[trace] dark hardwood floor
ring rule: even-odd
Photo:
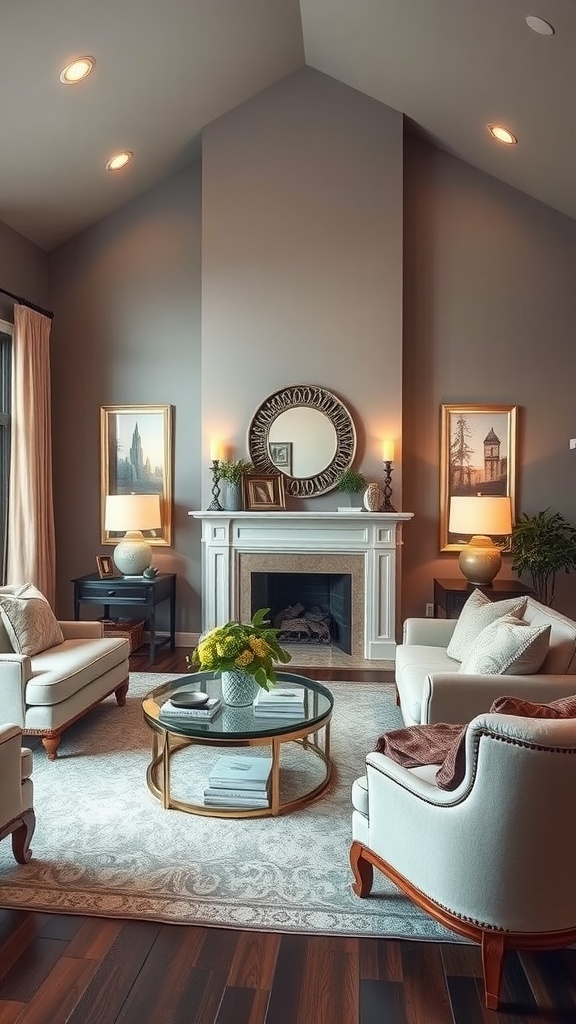
[[[0,909],[0,1024],[250,1024],[518,1024],[576,1024],[576,949],[507,955],[500,1012],[483,1008],[479,948],[462,944],[262,933],[5,910]],[[145,652],[131,656],[132,671],[185,672],[185,649],[160,654],[152,670]],[[390,674],[358,671],[343,675],[356,681],[375,678],[390,682]],[[317,678],[336,678],[334,670],[306,671]]]

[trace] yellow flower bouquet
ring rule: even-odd
[[[256,610],[250,625],[232,621],[221,627],[216,627],[201,637],[198,645],[186,659],[188,668],[192,670],[214,671],[215,676],[219,673],[240,670],[249,673],[260,687],[269,690],[276,682],[274,663],[279,662],[286,665],[291,659],[291,655],[279,645],[277,638],[279,630],[271,626],[267,617],[270,608]]]

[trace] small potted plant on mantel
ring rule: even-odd
[[[362,501],[360,497],[367,485],[366,477],[359,471],[349,468],[343,472],[338,481],[337,487],[340,492],[345,493],[349,495],[349,506],[339,507],[337,511],[363,511]]]
[[[242,479],[244,475],[253,472],[254,468],[251,461],[243,459],[236,460],[224,460],[219,462],[218,470],[220,479],[226,482],[225,492],[222,496],[222,500],[223,508],[227,511],[236,511],[242,509]]]

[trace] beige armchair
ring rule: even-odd
[[[452,791],[440,790],[435,782],[436,766],[406,769],[381,753],[370,753],[366,760],[367,773],[353,784],[352,844],[350,858],[355,880],[353,890],[360,898],[369,896],[376,866],[419,906],[451,930],[481,943],[487,1008],[497,1009],[504,954],[508,948],[551,948],[576,943],[576,890],[573,881],[576,858],[576,819],[571,802],[576,786],[576,719],[540,720],[489,713],[475,718],[465,730],[465,779]]]
[[[0,840],[11,834],[14,858],[23,865],[30,859],[31,851],[29,846],[35,827],[35,816],[33,808],[32,763],[31,750],[21,747],[22,730],[14,725],[0,726]]]

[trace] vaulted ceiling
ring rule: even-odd
[[[576,0],[386,0],[161,0],[2,0],[0,24],[0,219],[47,251],[76,234],[198,155],[202,127],[306,63],[406,114],[414,126],[441,147],[571,217],[576,217]],[[58,74],[70,59],[88,54],[97,59],[94,71],[82,84],[62,85]],[[518,138],[517,146],[495,143],[486,129],[489,123],[505,124]],[[117,174],[104,170],[106,160],[121,148],[133,151],[133,161]],[[535,33],[525,24],[527,15],[536,15],[555,27],[552,36]]]

